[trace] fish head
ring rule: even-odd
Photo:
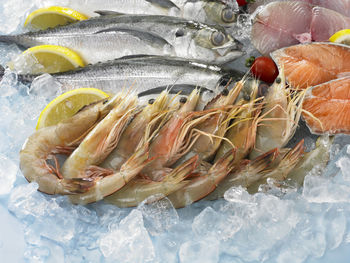
[[[204,4],[203,8],[210,22],[214,22],[223,26],[227,27],[231,26],[236,22],[237,18],[238,9],[232,6],[229,6],[224,3],[220,1],[216,1],[210,0]]]
[[[244,54],[243,49],[243,44],[237,40],[233,38],[225,32],[224,28],[217,27],[215,28],[211,27],[203,28],[197,31],[196,35],[193,39],[196,44],[197,48],[206,50],[206,53],[210,52],[216,63],[226,63],[231,61]]]
[[[217,26],[201,26],[203,27],[199,28],[193,36],[193,38],[197,45],[205,48],[212,49],[217,49],[227,47],[231,45],[233,41],[232,37],[227,34],[224,28]]]

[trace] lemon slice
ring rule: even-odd
[[[21,71],[21,68],[29,65],[31,66],[30,73],[34,74],[45,73],[52,73],[63,72],[67,71],[72,70],[78,67],[84,67],[85,63],[77,53],[65,47],[53,45],[40,45],[28,49],[21,54],[19,59],[9,64],[9,66]],[[38,63],[42,65],[41,67],[34,67],[33,63]]]
[[[50,102],[44,109],[40,114],[37,124],[36,129],[38,129],[49,126],[54,125],[72,116],[80,110],[84,106],[108,97],[110,97],[106,93],[98,89],[92,88],[82,88],[69,91],[59,96]]]
[[[346,45],[350,45],[350,29],[345,29],[337,32],[330,37],[329,41],[337,43],[345,44]]]
[[[25,21],[24,26],[31,25],[33,28],[42,29],[52,28],[61,25],[65,25],[69,23],[75,22],[88,19],[88,17],[72,9],[64,7],[56,6],[52,6],[50,7],[38,9],[29,14]]]

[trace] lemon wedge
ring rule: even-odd
[[[337,32],[330,37],[329,41],[337,43],[345,44],[346,45],[350,45],[350,29],[345,29]]]
[[[65,47],[53,45],[41,45],[30,48],[25,51],[17,58],[13,61],[8,64],[9,67],[18,71],[34,74],[47,73],[54,73],[63,72],[67,71],[72,70],[78,67],[84,67],[85,63],[77,53]]]
[[[33,28],[42,29],[52,28],[61,25],[65,25],[69,23],[75,22],[88,19],[88,17],[82,14],[75,10],[69,8],[57,6],[50,6],[52,7],[42,8],[38,9],[29,14],[25,21],[24,26],[31,25]]]
[[[44,127],[51,126],[57,124],[63,120],[68,118],[72,116],[76,113],[83,107],[92,103],[100,100],[109,97],[109,95],[102,91],[98,89],[92,88],[81,88],[79,89],[71,90],[59,96],[50,102],[43,110],[40,114],[37,124],[36,128],[37,130]]]

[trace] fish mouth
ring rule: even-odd
[[[233,40],[228,46],[217,48],[215,50],[218,56],[219,63],[225,63],[233,60],[244,55],[245,53],[243,50],[243,44],[240,42],[236,40]]]

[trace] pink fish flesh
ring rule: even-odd
[[[274,2],[267,5],[256,15],[252,28],[251,37],[253,44],[260,53],[267,55],[271,52],[277,49],[292,45],[314,41],[327,41],[331,35],[342,29],[350,28],[350,18],[330,9],[314,6],[304,1],[283,1],[281,2]]]
[[[293,0],[296,1],[306,2],[315,6],[318,6],[330,9],[349,17],[350,17],[350,0]],[[272,2],[276,2],[289,1],[287,0],[256,0],[255,2],[248,5],[248,9],[249,13],[253,13],[259,6],[265,5]]]

